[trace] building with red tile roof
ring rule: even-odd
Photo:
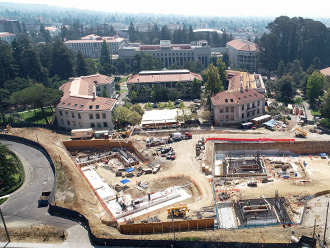
[[[252,73],[257,71],[257,60],[256,56],[257,52],[257,47],[255,43],[247,41],[247,40],[236,39],[227,43],[226,46],[228,48],[229,62],[232,69],[245,69]]]
[[[16,35],[8,32],[0,32],[0,40],[10,43],[16,38]]]
[[[199,74],[193,73],[188,70],[165,70],[161,71],[142,71],[138,74],[133,75],[127,79],[127,86],[130,94],[132,85],[133,83],[136,87],[136,88],[140,93],[137,99],[140,100],[151,100],[152,98],[150,89],[154,86],[165,86],[169,90],[176,90],[176,85],[179,81],[185,86],[189,86],[193,81],[195,79],[202,81],[202,77]],[[190,96],[185,91],[182,96]]]
[[[211,55],[211,49],[208,45],[207,41],[195,41],[188,44],[171,44],[171,40],[161,40],[159,45],[143,45],[139,43],[131,43],[123,45],[118,51],[118,57],[124,60],[132,66],[133,61],[133,57],[137,54],[146,53],[151,55],[155,59],[157,59],[164,63],[164,68],[169,68],[173,64],[177,63],[183,65],[187,61],[201,62],[206,69],[210,61]]]
[[[330,67],[326,68],[319,71],[325,76],[330,76]]]
[[[253,89],[250,89],[246,86],[244,89],[242,85],[239,91],[224,91],[216,94],[211,97],[211,107],[216,125],[229,124],[234,124],[251,121],[254,118],[263,115],[265,112],[265,96],[259,93]]]
[[[114,88],[114,78],[98,74],[96,75],[84,76],[76,78],[72,78],[66,83],[59,88],[64,92],[60,102],[56,107],[56,113],[58,125],[66,130],[87,128],[100,129],[104,129],[108,130],[113,128],[112,115],[112,111],[116,104],[116,100],[111,98],[102,97],[104,91],[106,91],[109,96],[114,96],[115,89]]]

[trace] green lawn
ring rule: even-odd
[[[46,124],[46,122],[41,110],[42,109],[36,109],[36,117],[33,109],[32,109],[27,112],[21,112],[20,114],[22,118],[23,119],[28,122],[32,123],[41,124]],[[48,108],[44,108],[47,118],[50,121],[55,113],[56,112],[52,113],[51,108],[47,107]],[[53,112],[55,110],[54,106],[53,108]]]
[[[321,114],[318,109],[314,106],[310,106],[311,112],[313,116],[317,115],[321,115]]]
[[[9,197],[4,197],[6,198],[1,198],[0,201],[0,205],[5,202],[8,198]]]
[[[124,82],[128,80],[126,79],[129,77],[124,77],[120,79],[120,82]]]
[[[122,89],[121,87],[120,93],[128,92],[128,89]]]

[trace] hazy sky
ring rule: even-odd
[[[103,0],[30,0],[0,0],[0,2],[11,2],[34,3],[39,3],[67,7],[73,7],[81,9],[87,9],[113,12],[134,13],[176,14],[191,15],[226,16],[249,16],[276,17],[282,15],[286,15],[290,17],[298,16],[306,18],[309,17],[313,18],[330,17],[329,6],[330,8],[330,1],[326,0],[315,0],[309,1],[299,0],[236,0],[232,1],[224,0],[189,0],[191,1],[183,0]]]

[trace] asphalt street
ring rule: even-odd
[[[20,159],[23,164],[26,176],[25,181],[21,188],[11,194],[6,202],[1,205],[1,209],[3,213],[8,228],[24,228],[42,224],[56,227],[67,231],[69,235],[68,239],[64,242],[66,245],[78,242],[91,246],[88,236],[88,232],[76,222],[48,214],[48,207],[38,208],[38,200],[42,191],[51,191],[54,183],[54,176],[50,165],[43,153],[38,150],[23,144],[14,142],[1,140],[0,142],[4,145],[8,145],[8,148],[14,152]]]

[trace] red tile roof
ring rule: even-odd
[[[319,71],[325,76],[330,76],[330,67],[326,68]]]
[[[228,45],[236,49],[236,50],[245,51],[257,51],[257,49],[256,44],[245,40],[233,40],[227,43],[227,45]]]
[[[216,94],[211,97],[211,102],[215,105],[231,105],[242,104],[264,99],[264,96],[256,91],[252,89],[247,89],[249,90],[243,90],[243,92],[239,91],[233,92],[224,91]]]
[[[192,82],[195,78],[201,81],[202,81],[202,77],[198,74],[190,72],[188,73],[178,73],[168,74],[170,73],[163,74],[143,75],[138,74],[134,75],[127,80],[127,83],[147,83],[168,82]]]
[[[114,78],[103,75],[96,74],[98,75],[84,76],[70,79],[70,81],[62,85],[60,88],[64,93],[59,104],[56,107],[61,108],[75,110],[108,110],[112,108],[116,101],[115,99],[105,98],[92,95],[95,94],[95,86],[102,84],[108,84],[112,82]]]

